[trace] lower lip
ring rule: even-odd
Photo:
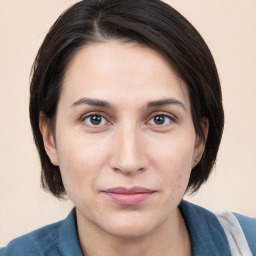
[[[105,195],[111,200],[118,204],[123,205],[137,205],[141,203],[150,197],[155,192],[138,193],[130,194],[112,193],[104,192]]]

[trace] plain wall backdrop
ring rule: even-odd
[[[32,64],[38,49],[49,28],[61,12],[77,1],[67,0],[0,0],[0,245],[5,245],[11,239],[37,228],[64,218],[72,207],[72,203],[68,201],[59,201],[43,191],[40,186],[40,168],[39,159],[33,142],[29,120],[28,108],[29,94],[29,75]],[[230,210],[256,217],[256,206],[255,202],[256,188],[256,149],[256,81],[255,77],[256,69],[256,0],[215,0],[211,1],[199,0],[168,0],[167,2],[183,14],[198,30],[204,38],[212,52],[216,62],[222,84],[224,107],[226,118],[224,134],[218,157],[216,166],[207,184],[203,186],[198,194],[187,199],[212,210]]]

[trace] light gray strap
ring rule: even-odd
[[[246,239],[242,229],[237,219],[233,213],[229,212],[219,212],[215,214],[223,228],[229,242],[230,247],[232,256],[252,256],[252,254],[249,247]]]

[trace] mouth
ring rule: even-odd
[[[107,189],[101,192],[107,197],[107,198],[116,203],[120,205],[137,205],[141,203],[153,195],[153,194],[157,191],[146,188],[140,187],[133,187],[129,188],[121,187],[116,187],[108,189]]]

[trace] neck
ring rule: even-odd
[[[103,255],[115,256],[119,255],[126,256],[139,256],[143,255],[150,256],[168,256],[172,255],[179,256],[179,255],[186,256],[191,256],[191,246],[188,232],[181,214],[178,208],[178,209],[169,216],[168,220],[151,233],[140,237],[132,237],[126,238],[114,236],[103,231],[91,223],[85,222],[79,212],[77,212],[77,217],[78,231],[80,243],[84,256],[105,256]]]

